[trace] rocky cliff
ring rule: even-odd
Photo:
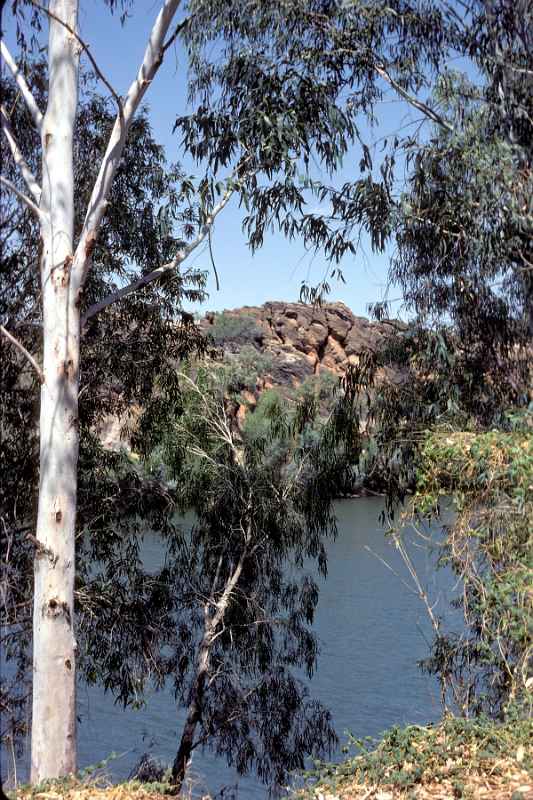
[[[251,306],[225,311],[221,314],[207,313],[200,324],[205,333],[211,334],[217,344],[227,351],[235,353],[245,346],[252,345],[271,357],[272,365],[270,371],[273,384],[298,386],[307,378],[326,370],[340,376],[350,364],[357,364],[362,351],[378,349],[397,324],[392,322],[371,322],[365,318],[355,316],[347,306],[339,302],[315,307],[300,303],[268,302],[261,306]]]
[[[355,316],[347,306],[340,302],[314,307],[303,303],[269,302],[261,306],[248,306],[219,313],[209,312],[198,323],[204,333],[210,335],[219,349],[234,356],[251,347],[264,356],[269,367],[263,369],[255,384],[240,394],[244,402],[235,411],[240,424],[249,410],[255,407],[262,392],[270,387],[278,387],[288,393],[308,379],[324,373],[340,377],[350,364],[356,364],[364,351],[378,349],[399,324],[393,321],[371,322],[365,318]],[[132,409],[128,421],[110,415],[99,426],[98,433],[105,447],[110,449],[129,448],[129,429],[134,428],[140,411],[139,407]]]

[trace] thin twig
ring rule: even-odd
[[[432,108],[407,92],[389,73],[384,65],[378,63],[373,65],[376,72],[404,99],[411,105],[416,108],[433,121],[443,128],[450,132],[454,131],[453,126]],[[346,47],[335,48],[332,52],[341,54],[354,55],[356,51],[352,48]]]
[[[90,318],[99,313],[108,306],[129,295],[176,269],[205,239],[209,233],[216,217],[222,210],[228,202],[233,193],[233,189],[228,189],[220,201],[209,214],[195,239],[179,250],[171,261],[157,268],[151,272],[137,279],[126,286],[110,294],[102,300],[90,306],[82,318],[81,324],[82,328]]]
[[[11,334],[6,329],[3,325],[0,325],[0,333],[18,349],[34,368],[42,385],[45,381],[45,377],[43,372],[36,360],[22,344],[22,343]]]
[[[162,48],[162,52],[165,54],[168,49],[174,42],[178,36],[185,28],[189,23],[191,18],[187,16],[187,18],[177,25],[175,30],[169,38]]]
[[[45,216],[40,208],[25,194],[18,189],[11,181],[0,175],[0,182],[2,183],[11,191],[23,202],[27,205],[30,210],[34,213],[41,222],[44,222]]]
[[[216,290],[220,292],[220,283],[219,278],[214,259],[213,251],[212,246],[212,242],[211,229],[208,234],[208,243],[210,258],[213,269],[216,285]]]
[[[429,106],[411,95],[396,81],[392,78],[383,66],[375,65],[376,72],[402,97],[410,104],[440,126],[449,132],[454,132],[453,126],[433,109]]]

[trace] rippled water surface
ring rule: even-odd
[[[358,737],[376,735],[393,724],[423,723],[436,719],[440,713],[436,682],[419,672],[417,661],[427,655],[427,643],[431,638],[431,630],[421,600],[401,582],[408,578],[399,554],[386,539],[378,519],[383,504],[380,498],[364,498],[337,502],[338,537],[329,547],[328,579],[322,581],[316,628],[322,645],[318,668],[310,684],[311,693],[331,710],[341,746],[348,730]],[[79,730],[79,764],[83,766],[96,763],[114,751],[122,755],[106,767],[117,780],[126,777],[142,753],[149,752],[167,762],[173,759],[183,714],[178,714],[171,690],[152,695],[142,711],[124,711],[100,690],[81,687],[79,694],[81,724]],[[238,779],[224,764],[207,752],[194,755],[193,772],[198,775],[199,787],[214,792],[222,786],[239,784],[238,797],[254,800],[268,796],[266,790],[252,777]],[[419,573],[429,586],[431,598],[437,599],[437,612],[444,611],[451,584],[450,577],[441,572],[435,574],[430,556],[418,539],[418,546],[411,546],[410,551]],[[145,561],[148,567],[161,561],[161,544],[154,538],[145,542]],[[25,773],[22,763],[18,772]]]

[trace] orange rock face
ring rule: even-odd
[[[300,303],[269,302],[262,306],[246,307],[223,312],[225,316],[252,319],[261,336],[256,336],[255,347],[272,358],[271,380],[274,385],[297,386],[310,376],[325,371],[341,376],[349,365],[358,363],[360,354],[366,350],[377,350],[393,328],[385,322],[372,322],[365,318],[355,316],[344,303],[329,303],[317,308]],[[205,333],[210,333],[216,323],[216,316],[209,312],[200,323]],[[248,337],[243,337],[241,342],[238,337],[232,337],[230,350],[234,352],[251,343]]]

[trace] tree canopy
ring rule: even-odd
[[[78,2],[56,0],[48,8],[16,2],[17,60],[2,41],[2,54],[13,76],[2,83],[2,291],[1,302],[4,363],[3,452],[6,478],[1,491],[5,552],[6,653],[18,659],[11,736],[21,734],[30,638],[30,567],[34,563],[34,727],[38,732],[34,776],[75,769],[75,614],[81,614],[79,662],[88,679],[99,678],[128,703],[145,677],[148,653],[157,658],[156,681],[178,676],[193,736],[185,737],[174,775],[178,783],[198,729],[232,760],[243,745],[242,771],[254,763],[264,777],[278,780],[312,743],[332,743],[326,714],[309,705],[284,668],[290,665],[313,667],[314,645],[308,629],[316,599],[312,584],[290,587],[281,568],[312,556],[323,567],[322,537],[332,532],[331,492],[342,484],[348,457],[359,457],[358,470],[379,469],[390,498],[402,497],[416,481],[415,461],[427,427],[447,421],[476,429],[506,419],[505,406],[527,403],[528,359],[532,330],[531,11],[526,1],[476,0],[462,10],[443,2],[346,3],[314,1],[187,3],[166,0],[154,24],[140,69],[124,98],[118,97],[76,30]],[[384,355],[363,357],[344,383],[349,407],[339,403],[320,435],[306,427],[318,412],[307,394],[290,420],[271,402],[261,424],[239,433],[221,428],[227,397],[200,371],[198,385],[177,374],[177,364],[190,353],[207,349],[181,302],[203,297],[204,275],[181,264],[209,235],[215,219],[234,195],[245,209],[244,230],[253,249],[261,245],[266,231],[277,230],[325,253],[332,278],[342,278],[341,257],[356,252],[360,230],[368,231],[375,250],[396,241],[391,281],[399,285],[414,322]],[[152,134],[143,98],[171,45],[179,39],[188,54],[191,113],[176,109],[176,128],[184,153],[199,161],[199,180],[168,164]],[[172,492],[157,481],[148,482],[118,453],[104,453],[95,433],[105,415],[139,411],[144,406],[137,442],[149,451],[170,419],[175,426],[166,464],[181,477]],[[229,704],[235,685],[226,676],[238,670],[251,681],[257,727],[228,720],[219,738],[216,706],[185,654],[195,644],[211,665],[220,665],[220,690]],[[403,99],[434,127],[388,141],[380,158],[373,157],[364,129],[387,89]],[[263,717],[268,705],[256,686],[275,687],[291,708],[289,745],[277,759]],[[137,538],[147,524],[168,538],[170,566],[157,583],[141,569]],[[255,624],[259,607],[247,601],[252,578],[270,615],[284,614],[286,637],[279,639],[269,617],[255,628],[265,660],[246,661],[247,635],[231,615]],[[47,704],[45,660],[57,650],[65,694],[54,713]],[[195,507],[199,523],[184,537],[169,514],[174,502]],[[107,651],[106,626],[118,605],[122,610],[121,652]],[[50,34],[46,60],[32,60],[31,36],[46,20]],[[370,391],[373,375],[390,359],[399,367],[400,378]],[[458,76],[447,67],[452,56],[470,60],[472,76]],[[356,149],[361,159],[341,186],[335,176]],[[156,652],[161,629],[168,632],[175,660]],[[46,731],[53,722],[58,753],[45,757]],[[304,296],[320,302],[328,280],[317,287],[304,287]],[[362,451],[357,413],[373,431]],[[210,587],[214,602],[202,611],[194,604]],[[308,213],[309,196],[328,206],[326,213]],[[80,53],[94,70],[78,83]],[[171,630],[177,612],[188,615],[185,627]],[[109,1],[109,7],[125,15],[131,4]],[[150,625],[149,608],[160,613],[159,628]],[[94,90],[97,78],[111,95],[105,99]],[[225,509],[223,486],[237,501]],[[190,573],[196,583],[192,595],[183,583]],[[93,561],[103,566],[97,578],[90,572]],[[406,168],[409,180],[399,187],[399,173]],[[239,580],[246,584],[242,597],[234,594]],[[41,388],[40,423],[35,409]]]

